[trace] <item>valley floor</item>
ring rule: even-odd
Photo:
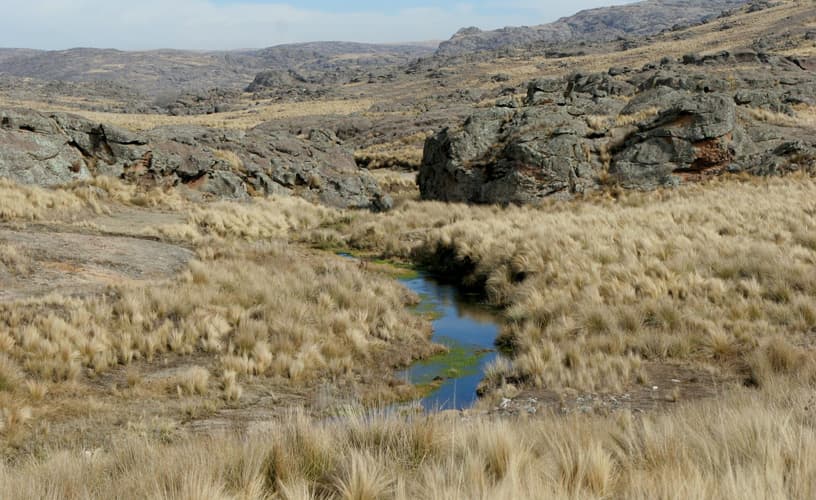
[[[51,190],[0,182],[0,434],[5,461],[0,470],[0,497],[18,498],[810,498],[816,495],[816,360],[813,349],[816,332],[816,181],[806,175],[772,179],[729,178],[656,193],[610,192],[533,207],[477,207],[405,200],[387,214],[326,209],[295,198],[195,204],[170,191],[145,191],[104,178]],[[400,369],[441,349],[430,342],[430,320],[409,310],[418,299],[395,281],[392,267],[373,259],[418,265],[456,279],[504,311],[505,325],[498,341],[506,353],[485,371],[484,398],[471,411],[399,415],[370,409],[418,397],[420,391],[393,375]],[[338,250],[372,258],[370,265],[336,256]]]

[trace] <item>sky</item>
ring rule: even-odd
[[[556,0],[434,0],[349,0],[341,1],[313,0],[0,0],[0,47],[34,48],[51,50],[78,47],[116,48],[126,50],[166,48],[191,49],[219,49],[260,48],[279,44],[312,41],[348,41],[389,43],[447,39],[460,28],[472,26],[488,29],[510,26],[542,24],[587,8],[626,3],[633,0],[574,0],[567,2]]]

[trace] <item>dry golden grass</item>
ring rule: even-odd
[[[113,205],[179,210],[187,204],[176,191],[154,189],[144,190],[112,178],[100,176],[90,180],[82,181],[51,189],[34,186],[19,185],[6,179],[0,179],[0,222],[19,221],[76,220],[91,214],[109,214]]]
[[[304,390],[317,384],[360,384],[355,397],[382,401],[413,395],[413,389],[405,384],[389,387],[391,369],[437,351],[430,343],[428,323],[405,307],[416,299],[387,276],[372,272],[352,261],[291,246],[285,240],[301,231],[312,230],[341,216],[338,211],[314,205],[298,198],[273,198],[246,203],[189,204],[172,192],[138,190],[111,180],[101,179],[51,190],[4,184],[5,200],[15,200],[15,212],[8,211],[5,220],[23,231],[27,220],[45,220],[69,228],[78,225],[85,230],[95,229],[82,218],[102,213],[114,218],[122,206],[145,206],[186,213],[187,223],[126,230],[134,235],[149,234],[190,246],[199,254],[184,273],[163,282],[113,286],[105,295],[80,297],[47,296],[0,303],[0,395],[9,394],[14,405],[0,405],[0,411],[10,414],[5,435],[0,430],[0,444],[12,446],[54,441],[52,436],[31,434],[36,429],[58,423],[67,436],[82,435],[86,417],[70,409],[83,397],[200,401],[205,405],[240,404],[247,383],[256,387],[262,379],[284,388]],[[11,244],[0,245],[0,272],[18,273],[30,265],[30,259]],[[146,432],[175,433],[174,404],[167,404],[169,423],[145,423]],[[113,403],[103,403],[94,418],[101,428],[120,417]],[[98,382],[121,372],[127,395]],[[158,376],[167,360],[187,367],[171,376]],[[51,208],[61,206],[58,216]]]
[[[272,238],[284,238],[293,232],[297,232],[316,227],[326,221],[338,217],[338,211],[333,209],[313,204],[297,197],[271,197],[244,204],[231,202],[222,202],[192,207],[189,212],[188,223],[194,230],[208,236],[214,236],[230,240],[260,240]]]
[[[756,120],[785,127],[810,128],[816,127],[816,106],[809,106],[805,105],[796,107],[793,115],[779,113],[757,108],[745,108],[750,117]]]
[[[381,169],[370,172],[384,191],[391,194],[394,199],[411,198],[415,199],[419,197],[419,191],[416,179],[417,174],[414,172],[397,171],[389,169]]]
[[[418,169],[422,161],[424,143],[430,134],[426,132],[418,132],[403,137],[393,142],[378,144],[355,151],[355,158],[358,164],[362,164],[371,170],[386,168],[404,168]]]
[[[6,270],[4,271],[17,275],[26,274],[30,268],[31,260],[26,254],[17,247],[7,243],[3,243],[0,239],[0,271]]]
[[[310,235],[316,245],[346,245],[376,254],[417,260],[448,274],[460,275],[464,283],[483,290],[491,302],[507,306],[508,323],[500,340],[514,349],[512,363],[504,367],[504,378],[550,389],[619,390],[641,377],[643,360],[688,363],[728,376],[741,376],[761,385],[772,373],[786,373],[808,379],[816,376],[811,336],[816,324],[816,248],[812,216],[816,211],[816,182],[807,176],[746,182],[721,181],[658,193],[621,193],[620,198],[605,197],[541,207],[469,207],[436,203],[408,203],[385,215],[359,215],[344,226],[318,229]]]
[[[409,499],[420,498],[584,498],[686,499],[691,498],[813,498],[816,493],[816,439],[812,409],[814,402],[812,391],[788,388],[782,391],[756,393],[744,391],[722,400],[676,410],[672,415],[635,416],[625,412],[609,417],[548,418],[529,421],[419,417],[412,419],[351,417],[331,422],[318,422],[296,415],[275,424],[267,433],[242,436],[231,435],[191,439],[169,445],[124,433],[110,449],[54,451],[43,457],[0,467],[0,496],[9,499],[48,498],[73,499],[100,498],[236,499],[279,498]]]
[[[98,375],[116,366],[172,354],[181,356],[206,355],[214,361],[218,372],[233,371],[240,377],[253,376],[282,377],[297,383],[314,381],[323,376],[343,377],[360,369],[359,360],[388,366],[391,361],[383,356],[398,347],[404,354],[392,359],[401,364],[429,348],[423,320],[410,314],[403,304],[411,297],[387,278],[365,273],[351,262],[315,262],[312,257],[281,244],[268,243],[233,249],[222,248],[194,263],[179,278],[162,285],[120,288],[113,298],[72,299],[55,297],[0,304],[0,332],[6,340],[3,351],[8,358],[22,366],[32,381],[81,381],[85,373]],[[187,393],[207,393],[206,369],[197,367],[175,383]]]
[[[303,405],[315,412],[334,412],[342,405],[378,404],[414,396],[417,390],[389,376],[395,368],[435,353],[427,321],[406,307],[417,299],[387,276],[365,270],[358,263],[337,257],[326,258],[281,242],[234,243],[228,246],[212,241],[199,249],[200,260],[190,263],[188,270],[166,282],[114,287],[104,295],[72,298],[55,295],[0,303],[0,447],[10,456],[25,457],[25,451],[87,443],[95,447],[110,441],[109,432],[125,424],[134,432],[169,442],[181,431],[181,421],[205,419],[225,405],[239,409],[257,403],[258,393],[266,394],[270,386],[289,394],[307,394],[327,385],[349,394],[348,399],[327,401],[318,408],[301,399],[274,398],[275,405]],[[253,399],[244,401],[248,386]]]
[[[813,332],[816,327],[816,181],[808,176],[773,179],[729,179],[653,193],[613,193],[537,207],[473,207],[430,202],[406,202],[387,214],[337,211],[289,198],[195,206],[178,202],[188,222],[158,235],[193,246],[199,257],[183,274],[164,283],[118,287],[107,296],[78,298],[50,297],[0,304],[0,438],[8,446],[40,451],[0,469],[0,495],[4,498],[494,498],[811,498],[816,492],[816,450],[813,389],[816,379]],[[501,338],[514,352],[488,369],[487,380],[497,386],[590,391],[624,391],[642,379],[644,361],[682,364],[722,378],[738,377],[759,389],[730,386],[724,398],[679,406],[666,414],[554,417],[521,420],[347,417],[326,422],[297,417],[274,422],[268,434],[186,439],[175,420],[148,411],[97,450],[87,451],[70,440],[49,450],[37,447],[33,431],[54,422],[103,422],[117,415],[110,402],[93,400],[104,377],[123,365],[132,366],[123,385],[131,401],[190,401],[189,418],[202,418],[222,405],[240,405],[256,380],[309,389],[329,379],[375,385],[390,368],[432,351],[424,321],[406,311],[412,297],[389,279],[342,259],[301,248],[295,241],[417,261],[457,276],[506,309],[508,321]],[[75,186],[53,191],[5,186],[26,208],[14,216],[26,221],[49,215],[42,206],[52,202],[92,212],[85,191],[104,193],[95,199],[103,213],[116,203],[175,204],[172,194],[126,192],[103,187]],[[182,367],[162,381],[148,376],[165,359],[177,359]]]
[[[511,323],[504,334],[515,349],[515,358],[497,363],[487,376],[551,388],[620,388],[636,377],[642,358],[702,364],[717,370],[742,372],[761,387],[666,415],[556,418],[535,421],[355,419],[321,423],[298,417],[278,423],[268,436],[178,439],[176,424],[158,418],[133,424],[112,445],[90,453],[71,447],[1,469],[2,497],[120,498],[541,498],[810,497],[814,492],[814,423],[810,412],[814,366],[808,339],[816,320],[813,298],[814,229],[807,221],[816,210],[813,179],[790,178],[693,186],[666,193],[634,194],[535,208],[470,207],[437,203],[407,203],[388,214],[342,213],[286,197],[247,204],[224,203],[190,208],[187,230],[172,238],[196,244],[201,259],[180,277],[162,285],[120,289],[110,298],[46,298],[1,306],[0,408],[3,440],[16,446],[31,439],[31,424],[48,417],[41,408],[58,406],[65,382],[82,385],[118,365],[173,356],[196,356],[194,364],[158,385],[127,377],[137,397],[156,397],[153,387],[179,398],[217,398],[233,404],[242,400],[244,381],[261,376],[307,386],[327,377],[356,377],[369,366],[408,361],[394,356],[427,343],[421,320],[405,312],[405,296],[389,279],[365,273],[353,262],[318,257],[284,243],[260,243],[271,238],[303,238],[408,258],[463,272],[467,282],[484,288],[493,302],[507,305]]]
[[[86,206],[82,199],[72,194],[61,191],[54,191],[35,187],[21,186],[5,179],[0,179],[0,221],[6,221],[19,219],[32,220],[38,220],[48,217],[53,217],[55,213],[64,214],[74,212],[78,212]]]
[[[588,115],[586,118],[587,125],[594,130],[603,130],[615,127],[627,127],[647,119],[658,115],[661,110],[655,106],[632,114],[624,115],[622,114],[614,117],[602,115]]]
[[[213,156],[226,162],[230,166],[232,171],[244,171],[244,163],[238,154],[233,151],[227,150],[216,150],[213,152]]]

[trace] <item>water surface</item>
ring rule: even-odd
[[[420,402],[423,408],[430,411],[469,408],[477,399],[476,389],[483,378],[485,367],[496,358],[495,341],[499,331],[498,315],[494,309],[480,303],[477,296],[462,293],[456,286],[442,283],[430,275],[421,272],[417,275],[399,281],[422,298],[416,310],[433,314],[433,341],[447,346],[451,352],[427,360],[419,361],[398,375],[417,385],[439,384]]]

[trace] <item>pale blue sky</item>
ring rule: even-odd
[[[129,49],[173,48],[196,49],[225,49],[263,47],[284,43],[325,40],[372,42],[400,42],[447,39],[459,28],[469,26],[491,29],[507,26],[542,24],[586,8],[628,3],[633,0],[573,0],[569,2],[524,0],[445,0],[432,2],[423,0],[353,0],[339,1],[317,0],[119,0],[2,0],[2,15],[0,19],[0,47],[19,47],[55,49],[83,46]]]

